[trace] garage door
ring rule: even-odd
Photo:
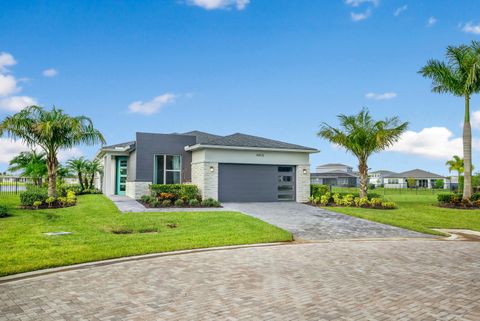
[[[219,164],[219,200],[222,202],[263,202],[286,201],[295,201],[295,166],[260,165],[240,164]]]

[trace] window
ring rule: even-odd
[[[292,176],[284,176],[280,175],[279,177],[278,175],[278,181],[279,183],[284,182],[291,182],[292,180]]]
[[[293,170],[294,169],[290,166],[279,166],[278,168],[278,172],[292,172]]]
[[[154,184],[181,184],[181,156],[177,155],[155,155],[154,173]]]

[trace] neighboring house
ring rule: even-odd
[[[15,175],[10,175],[6,174],[8,175],[0,175],[0,183],[16,183],[14,182],[23,183],[27,183],[30,179],[26,177]]]
[[[448,188],[449,181],[446,177],[419,169],[414,169],[406,172],[389,174],[390,175],[385,175],[383,180],[385,188],[409,188],[407,179],[411,178],[415,179],[415,187],[424,188],[434,188],[436,180],[443,180],[444,184],[444,188]]]
[[[373,171],[369,173],[369,183],[375,185],[375,187],[379,187],[383,185],[384,183],[384,178],[398,173],[391,172],[393,171],[383,170],[376,170],[378,171]]]
[[[358,175],[354,172],[352,167],[342,164],[324,164],[316,167],[316,173],[311,173],[311,184],[321,184],[331,186],[354,187],[358,187]]]
[[[100,180],[103,193],[107,195],[125,195],[137,199],[149,193],[148,186],[152,184],[167,184],[192,183],[198,186],[203,198],[212,198],[224,202],[269,201],[291,201],[304,202],[308,200],[310,189],[309,157],[311,153],[317,153],[317,149],[239,133],[226,136],[215,135],[197,131],[180,134],[136,133],[135,141],[103,147],[101,151],[104,164],[104,174]]]

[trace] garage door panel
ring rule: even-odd
[[[280,183],[282,175],[292,175],[292,173],[278,173],[279,166],[269,165],[228,164],[219,164],[219,200],[223,202],[269,202],[278,201],[279,189],[279,185],[293,185],[294,190],[293,175],[289,182]],[[288,191],[282,191],[279,193],[288,193]]]

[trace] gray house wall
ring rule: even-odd
[[[185,146],[196,144],[196,138],[193,136],[170,134],[157,134],[136,132],[136,169],[135,182],[152,182],[154,174],[154,156],[162,154],[171,155],[181,155],[182,159],[182,171],[181,182],[191,182],[191,165],[192,157],[191,152],[185,151]]]

